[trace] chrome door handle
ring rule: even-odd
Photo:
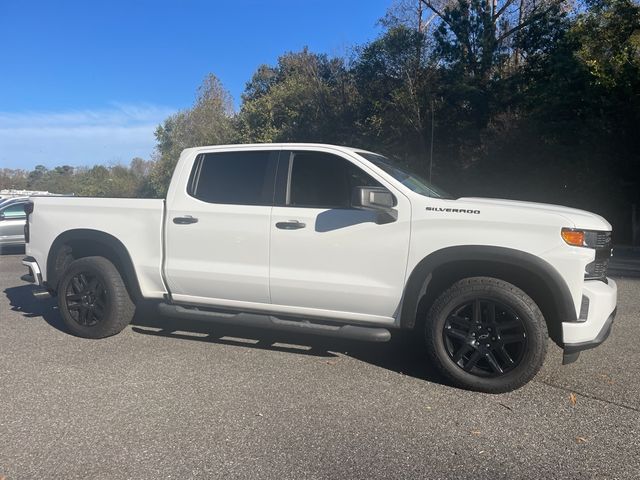
[[[183,225],[197,223],[199,219],[189,215],[185,215],[187,216],[178,217],[174,217],[173,219],[173,223]]]
[[[277,228],[287,230],[294,230],[303,228],[307,225],[304,223],[300,222],[296,220],[289,220],[291,221],[283,222],[277,222],[276,225]]]

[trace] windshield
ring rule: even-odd
[[[411,171],[397,162],[381,155],[365,152],[356,152],[360,155],[380,168],[407,187],[417,193],[428,197],[448,199],[454,199],[450,194],[430,183],[419,175]]]

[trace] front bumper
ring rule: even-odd
[[[595,280],[585,282],[582,295],[588,299],[588,311],[584,320],[575,322],[563,322],[563,341],[564,347],[563,364],[573,363],[577,359],[581,351],[593,348],[604,342],[609,336],[616,313],[617,301],[617,285],[612,279],[608,279],[607,283]]]

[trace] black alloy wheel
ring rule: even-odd
[[[108,293],[103,283],[97,276],[93,275],[89,272],[80,272],[72,277],[67,286],[65,294],[65,300],[67,308],[72,319],[81,326],[94,326],[103,320],[108,300]]]
[[[503,375],[518,366],[522,359],[527,345],[527,338],[524,324],[518,315],[512,309],[500,302],[489,299],[476,298],[454,308],[447,317],[444,325],[443,336],[446,350],[453,362],[465,371],[479,376],[492,377]]]
[[[104,338],[116,334],[124,329],[131,321],[135,312],[135,305],[130,296],[127,288],[119,271],[111,261],[103,257],[91,256],[71,261],[66,268],[61,277],[58,287],[58,306],[63,321],[69,332],[80,337],[89,338]]]
[[[468,277],[455,282],[438,296],[429,308],[423,323],[426,352],[436,367],[452,384],[467,389],[491,393],[503,393],[522,387],[538,373],[545,359],[548,340],[546,320],[536,302],[521,289],[506,281],[491,277]]]

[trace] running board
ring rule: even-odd
[[[374,342],[385,342],[390,340],[392,334],[386,328],[351,325],[332,325],[314,322],[308,319],[300,320],[294,320],[284,319],[268,315],[237,312],[223,312],[204,310],[194,307],[189,307],[160,303],[158,307],[160,313],[167,316],[213,322],[228,325],[260,328],[291,332],[296,332],[331,337]]]

